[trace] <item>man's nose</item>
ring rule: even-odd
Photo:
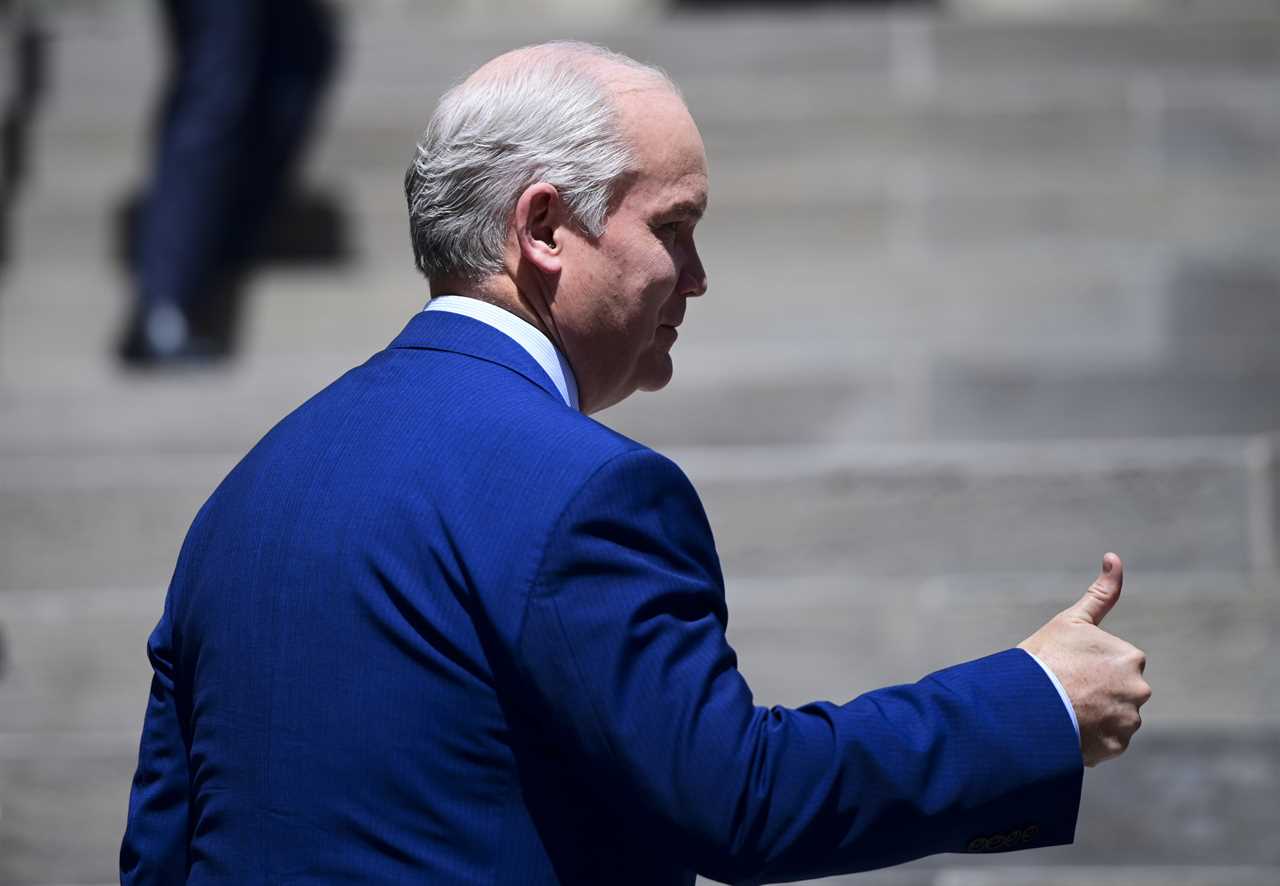
[[[694,251],[689,262],[684,269],[680,294],[689,297],[697,297],[706,293],[708,286],[708,278],[706,272],[696,251]]]

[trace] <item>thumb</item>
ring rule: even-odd
[[[1123,563],[1117,555],[1109,552],[1103,558],[1102,571],[1077,603],[1067,611],[1069,615],[1093,625],[1099,625],[1115,604],[1120,595],[1123,582]]]

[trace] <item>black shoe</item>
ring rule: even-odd
[[[117,356],[127,368],[142,369],[210,365],[225,359],[229,353],[227,342],[194,333],[184,313],[175,305],[162,303],[135,309],[117,346]]]

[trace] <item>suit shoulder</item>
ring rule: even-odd
[[[452,491],[477,502],[514,498],[537,512],[572,494],[604,465],[628,453],[661,457],[642,444],[567,406],[560,398],[506,366],[462,355],[435,351],[384,351],[340,378],[285,418],[247,457],[237,473],[269,475],[274,489],[293,480],[309,488],[317,471],[322,471],[345,488],[359,488],[363,499],[384,487],[398,495],[443,495]]]

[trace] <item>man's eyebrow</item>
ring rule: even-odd
[[[664,215],[672,216],[679,215],[699,219],[705,214],[706,208],[705,204],[693,201],[681,201],[674,204],[668,208]]]

